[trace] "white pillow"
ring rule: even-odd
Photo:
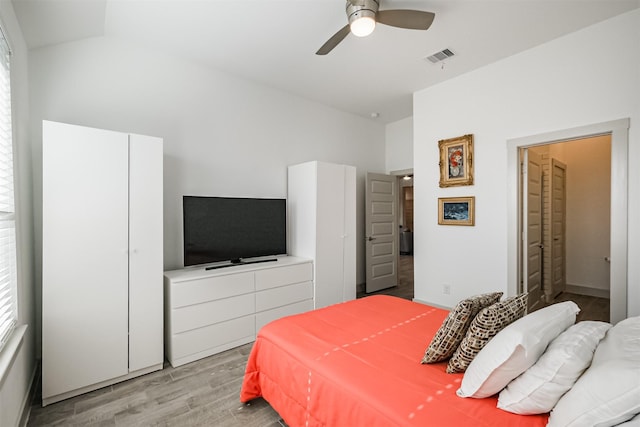
[[[612,325],[606,322],[590,321],[583,321],[577,323],[566,330],[550,343],[547,349],[537,362],[518,377],[509,383],[505,389],[500,392],[498,403],[498,408],[511,412],[524,415],[546,413],[552,410],[563,394],[569,390],[591,363],[596,348]]]
[[[639,414],[635,416],[635,417],[628,421],[618,425],[618,427],[640,427],[640,414]]]
[[[535,363],[551,341],[571,325],[575,323],[576,315],[579,311],[578,305],[571,301],[551,305],[529,314],[517,320],[506,327],[490,340],[472,361],[466,371],[457,395],[461,397],[469,397],[482,398],[490,396],[499,392],[513,379],[519,375]]]
[[[596,426],[603,427],[616,425],[631,419],[640,412],[640,316],[623,320],[609,330],[596,349],[591,365],[568,392],[561,398],[551,413],[547,427],[565,426],[570,427],[587,426]]]

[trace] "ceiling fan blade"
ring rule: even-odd
[[[318,55],[325,55],[331,51],[335,47],[350,33],[350,29],[349,25],[347,25],[341,29],[330,38],[316,53]]]
[[[435,15],[434,13],[415,10],[385,10],[377,12],[376,17],[377,22],[383,24],[400,28],[422,30],[427,30],[431,25],[434,19]]]

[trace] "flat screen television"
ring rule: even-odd
[[[250,263],[245,259],[286,254],[286,199],[215,197],[183,196],[184,256],[184,266],[190,266],[225,261],[231,261],[226,266],[242,263]]]

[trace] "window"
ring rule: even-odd
[[[11,124],[10,64],[10,50],[4,35],[0,30],[0,350],[11,335],[17,321],[17,298],[16,255],[15,216],[13,166],[13,142]]]

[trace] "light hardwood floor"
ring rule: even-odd
[[[357,293],[357,299],[368,295],[375,295],[380,294],[396,296],[405,299],[412,300],[414,296],[414,281],[413,260],[413,256],[409,255],[401,255],[400,258],[398,268],[398,285],[394,287],[366,294],[362,288]]]
[[[580,308],[580,312],[578,313],[576,321],[591,320],[596,320],[608,322],[610,319],[610,300],[608,299],[564,292],[554,298],[553,303],[568,301],[574,301]]]
[[[35,396],[27,426],[164,426],[281,427],[280,417],[264,400],[259,399],[246,406],[239,401],[239,392],[246,361],[252,345],[248,344],[174,369],[168,363],[163,370],[50,405],[42,409],[40,396]]]
[[[163,370],[41,408],[40,384],[35,388],[38,392],[33,398],[28,426],[199,426],[242,427],[280,427],[284,425],[277,413],[262,398],[245,405],[239,402],[239,393],[245,366],[252,344],[248,344],[174,369],[168,363]],[[608,300],[572,294],[561,294],[556,301],[573,300],[582,308],[578,320],[599,320],[608,319]],[[413,299],[413,256],[403,256],[400,265],[399,286],[375,293],[393,295],[408,299]],[[358,297],[367,295],[359,292]]]

